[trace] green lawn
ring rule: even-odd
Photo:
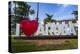
[[[29,52],[36,51],[40,51],[53,50],[58,50],[62,49],[60,50],[67,49],[74,49],[78,48],[78,46],[77,39],[69,39],[69,41],[65,41],[65,43],[61,44],[51,44],[39,46],[36,44],[35,40],[17,40],[13,38],[12,37],[11,44],[12,51],[13,53],[18,52]],[[38,41],[37,39],[36,41]]]

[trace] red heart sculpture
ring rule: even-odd
[[[38,27],[38,21],[36,20],[30,20],[24,19],[26,20],[22,20],[20,23],[20,27],[22,31],[25,35],[30,36],[36,32]]]

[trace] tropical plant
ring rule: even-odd
[[[25,18],[29,18],[29,14],[31,14],[31,15],[35,13],[34,10],[32,10],[30,5],[25,2],[19,1],[13,1],[13,2],[15,5],[14,12],[16,16],[16,20],[18,23],[21,19]]]
[[[50,22],[54,22],[53,21],[52,19],[53,15],[50,15],[46,13],[46,17],[47,16],[45,20],[44,18],[44,23],[46,24]]]
[[[78,11],[74,11],[73,10],[72,15],[73,13],[77,21],[78,19]]]

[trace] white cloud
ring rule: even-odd
[[[60,16],[56,18],[53,19],[60,20],[65,20],[74,19],[76,18],[72,15],[67,15],[63,16]]]
[[[69,5],[65,4],[64,5],[63,4],[59,10],[56,10],[58,11],[54,14],[57,15],[58,15],[64,12],[65,10]]]
[[[64,4],[64,5],[61,6],[65,8],[69,6],[68,4]]]

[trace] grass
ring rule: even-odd
[[[44,51],[53,50],[57,50],[70,49],[74,49],[78,48],[78,44],[77,41],[78,43],[77,39],[69,39],[65,40],[65,42],[61,44],[53,44],[55,43],[49,44],[37,45],[38,44],[38,40],[17,40],[13,38],[11,40],[11,45],[12,51],[13,53],[18,52],[26,52],[39,51]],[[42,39],[42,41],[43,41],[43,40]],[[54,41],[54,40],[53,39],[53,41]],[[40,43],[41,43],[41,42],[40,41]]]

